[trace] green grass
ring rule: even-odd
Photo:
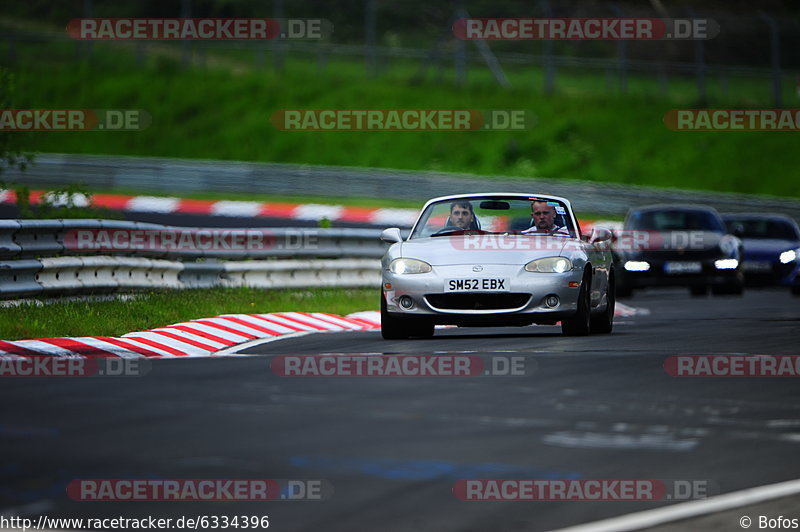
[[[661,122],[667,109],[698,106],[693,78],[670,78],[668,95],[660,96],[655,76],[629,76],[629,95],[620,95],[604,72],[560,69],[557,80],[558,93],[550,98],[541,92],[542,73],[537,67],[507,67],[513,89],[500,89],[483,67],[472,67],[467,88],[456,89],[447,70],[444,83],[413,79],[417,64],[399,60],[383,61],[380,77],[365,80],[362,61],[332,58],[321,68],[315,56],[287,55],[285,73],[275,73],[267,51],[264,68],[253,68],[253,52],[233,50],[217,55],[209,51],[206,68],[180,69],[178,47],[149,44],[146,65],[136,64],[135,46],[95,43],[92,63],[75,62],[76,43],[21,46],[18,50],[16,107],[78,108],[140,108],[152,114],[153,125],[141,132],[31,133],[31,149],[48,152],[95,153],[358,166],[462,172],[485,175],[529,176],[791,196],[800,195],[788,169],[797,167],[800,157],[794,132],[673,132]],[[425,108],[524,109],[536,114],[537,124],[532,130],[511,132],[283,132],[270,125],[271,113],[284,108]],[[711,107],[771,107],[768,80],[730,78],[726,97],[720,79],[708,78]],[[784,89],[786,103],[797,101],[788,79]]]
[[[130,300],[92,300],[52,302],[39,307],[29,303],[16,307],[0,308],[0,339],[7,340],[69,336],[118,336],[128,333],[200,318],[232,313],[263,313],[287,311],[308,311],[340,314],[377,309],[379,302],[377,289],[332,289],[268,290],[245,288],[214,288],[179,291],[167,291],[143,293]]]

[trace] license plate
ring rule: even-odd
[[[509,279],[491,278],[468,278],[466,279],[449,279],[445,280],[445,292],[478,291],[509,291]]]
[[[771,262],[755,262],[745,261],[743,264],[743,268],[745,271],[758,272],[767,272],[771,271],[772,267]]]
[[[702,270],[702,264],[699,262],[667,262],[664,267],[666,273],[671,274],[700,273]]]

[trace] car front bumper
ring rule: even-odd
[[[666,286],[681,286],[685,287],[740,284],[744,277],[741,267],[734,269],[717,269],[712,261],[701,261],[701,271],[697,273],[666,273],[665,268],[666,261],[659,261],[647,260],[650,264],[650,269],[646,271],[630,271],[625,269],[622,263],[618,269],[620,283],[631,288],[638,288]]]
[[[437,323],[460,324],[553,323],[576,312],[582,274],[580,268],[561,273],[534,273],[525,271],[521,266],[499,265],[485,265],[482,272],[473,272],[469,266],[436,266],[430,273],[398,275],[384,269],[382,284],[388,312],[411,317],[427,316]],[[453,279],[504,279],[508,283],[505,290],[458,291],[454,292],[446,291],[447,282]],[[551,296],[559,298],[556,305],[549,304],[545,301]],[[401,306],[401,300],[407,303],[410,297],[411,305]]]

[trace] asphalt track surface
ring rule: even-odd
[[[456,499],[451,491],[458,478],[702,479],[723,493],[800,477],[800,397],[797,378],[678,378],[667,375],[662,364],[669,355],[731,353],[797,355],[800,336],[800,300],[782,289],[749,291],[742,297],[691,298],[683,289],[639,293],[627,303],[652,313],[618,320],[613,335],[565,338],[553,327],[436,330],[434,339],[383,342],[378,332],[315,334],[275,341],[243,350],[252,357],[155,361],[147,376],[120,378],[6,378],[2,384],[0,512],[68,517],[269,515],[271,531],[493,531],[548,530],[670,504],[675,501],[577,501],[469,502]],[[67,482],[81,478],[247,478],[326,479],[335,487],[333,497],[322,501],[217,502],[76,502],[64,495]],[[276,355],[317,354],[465,354],[524,357],[527,376],[306,378],[276,376],[269,367]],[[740,529],[733,513],[728,531]]]

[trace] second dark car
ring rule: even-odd
[[[792,285],[797,273],[800,248],[800,229],[795,221],[787,216],[776,214],[722,214],[729,231],[739,230],[742,235],[744,253],[743,260],[743,267],[746,283],[754,285]]]

